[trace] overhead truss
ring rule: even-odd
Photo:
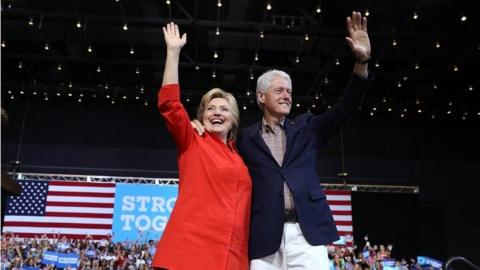
[[[123,183],[132,183],[164,185],[178,185],[178,178],[156,178],[134,177],[108,176],[84,175],[54,174],[24,173],[17,172],[15,173],[9,173],[14,179],[21,180],[42,180],[46,181],[50,180],[69,181],[98,182]],[[327,190],[329,190],[363,192],[378,192],[401,193],[419,193],[419,186],[413,186],[383,185],[344,184],[332,183],[322,183],[322,186]]]

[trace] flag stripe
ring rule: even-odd
[[[330,201],[349,201],[350,203],[351,199],[351,196],[347,195],[331,195],[327,194],[327,200]]]
[[[334,211],[351,211],[351,205],[330,205],[331,210]]]
[[[350,215],[350,216],[352,215],[352,211],[339,211],[337,210],[333,211],[333,210],[331,211],[333,215]]]
[[[86,219],[82,218],[62,217],[47,216],[49,217],[43,216],[20,216],[8,215],[10,216],[5,216],[4,222],[42,222],[63,223],[61,222],[70,223],[84,223]],[[111,218],[90,218],[89,221],[90,224],[111,224]]]
[[[350,215],[333,215],[334,219],[336,222],[339,221],[352,221],[352,216]]]
[[[352,221],[343,221],[335,220],[335,224],[338,226],[339,225],[352,226]]]
[[[47,213],[46,216],[65,217],[73,217],[92,218],[107,218],[111,220],[113,218],[113,214],[108,214],[88,213],[76,213],[54,212],[50,212],[52,213]]]
[[[51,195],[47,196],[47,201],[66,202],[82,202],[101,203],[105,203],[110,204],[114,203],[114,198],[105,198],[99,197],[89,198],[88,201],[83,197],[76,197],[76,195],[72,196],[49,196]]]
[[[114,193],[105,193],[85,192],[79,192],[59,191],[50,191],[47,193],[51,196],[70,196],[72,195],[80,197],[110,197],[110,198],[114,197]]]
[[[330,205],[347,206],[351,206],[351,202],[350,201],[346,201],[342,200],[341,201],[333,200],[329,200],[327,197],[328,202]]]
[[[50,186],[49,190],[57,192],[67,191],[70,192],[84,192],[89,193],[93,192],[100,193],[114,193],[115,189],[114,187],[100,187],[80,186],[73,186],[75,187],[69,186]]]
[[[337,230],[340,231],[349,232],[353,232],[353,227],[351,226],[345,226],[339,225],[338,227],[337,225]]]
[[[333,190],[327,190],[324,192],[328,195],[346,195],[350,196],[351,195],[351,191],[347,191]]]
[[[80,202],[64,202],[52,201],[48,201],[47,204],[47,206],[66,206],[70,207],[74,206],[81,207],[89,207],[108,208],[113,208],[115,204],[111,203],[100,203]]]
[[[113,214],[113,210],[112,208],[108,209],[104,208],[81,207],[68,207],[50,206],[46,206],[46,211],[49,212],[60,212],[81,213],[94,213],[109,214]]]
[[[54,227],[63,228],[76,228],[97,229],[106,229],[110,230],[113,226],[110,224],[96,224],[74,223],[60,223],[38,222],[19,222],[11,221],[9,222],[5,222],[5,227],[45,227],[50,228]]]

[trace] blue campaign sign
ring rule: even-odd
[[[395,260],[383,260],[382,263],[383,266],[386,267],[394,267],[396,262]]]
[[[164,230],[172,211],[177,198],[178,186],[162,185],[140,184],[122,184],[120,183],[116,185],[116,190],[114,208],[113,224],[112,229],[114,242],[133,241],[145,242],[151,239],[155,240],[159,240]]]
[[[400,268],[397,268],[395,264],[396,264],[396,261],[394,260],[384,260],[380,263],[382,263],[383,269],[384,270],[396,270]]]
[[[433,268],[439,269],[442,267],[443,263],[440,261],[429,257],[421,256],[417,256],[417,263],[422,266],[426,266],[424,265],[435,267]]]
[[[91,248],[88,248],[85,253],[87,257],[91,259],[92,258],[96,257],[96,253],[97,254],[95,249]]]
[[[76,268],[78,263],[79,257],[78,255],[70,253],[66,254],[67,253],[58,253],[58,260],[56,264],[56,267],[59,268],[65,268],[68,266],[73,267],[71,268]]]
[[[44,251],[42,258],[41,263],[47,265],[54,265],[57,263],[58,257],[58,253],[53,251]]]
[[[65,268],[68,266],[73,267],[71,268],[76,268],[78,263],[79,257],[78,255],[69,253],[68,254],[64,253],[60,253],[52,251],[44,251],[41,263],[44,264],[49,265],[53,265],[58,268]]]

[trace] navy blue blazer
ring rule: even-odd
[[[282,166],[278,165],[261,136],[262,121],[241,130],[237,142],[238,150],[247,166],[252,180],[252,202],[249,245],[249,253],[250,259],[260,258],[272,254],[278,250],[282,239],[284,220],[283,182],[286,181],[292,193],[300,226],[304,237],[312,245],[324,245],[338,240],[338,233],[316,170],[318,151],[334,133],[340,129],[345,122],[360,106],[371,79],[363,79],[353,74],[342,96],[331,109],[319,115],[308,113],[300,115],[293,120],[285,119],[284,126],[287,140],[285,153]]]

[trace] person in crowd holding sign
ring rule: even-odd
[[[238,153],[234,142],[239,124],[239,111],[235,98],[229,93],[217,88],[210,90],[203,96],[198,109],[197,117],[206,128],[206,134],[202,136],[198,135],[191,126],[189,117],[180,100],[180,89],[178,77],[178,68],[180,52],[187,41],[186,33],[181,36],[177,25],[169,23],[163,29],[167,53],[162,85],[158,98],[158,109],[165,120],[168,129],[173,136],[178,148],[179,188],[177,201],[162,237],[158,243],[152,266],[156,268],[174,270],[209,269],[248,270],[248,239],[250,215],[251,183],[247,168]]]

